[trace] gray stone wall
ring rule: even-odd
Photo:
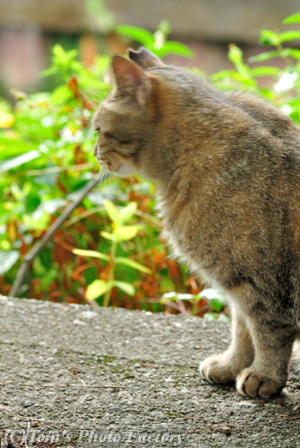
[[[196,40],[227,41],[233,41],[256,44],[259,30],[263,28],[282,29],[282,18],[299,11],[300,7],[298,0],[125,0],[105,0],[106,6],[115,16],[117,23],[126,23],[140,26],[154,30],[162,18],[169,18],[175,36]],[[97,22],[87,15],[84,0],[16,0],[12,2],[7,0],[0,0],[0,26],[5,27],[9,25],[16,27],[25,27],[34,25],[49,31],[83,32],[90,28],[97,29]]]

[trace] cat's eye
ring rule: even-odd
[[[105,133],[105,137],[107,137],[117,141],[118,143],[122,144],[126,145],[124,144],[128,144],[132,143],[128,140],[122,140],[119,138],[107,132]]]

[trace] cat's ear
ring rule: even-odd
[[[140,106],[145,106],[150,92],[150,81],[147,76],[140,67],[136,64],[120,56],[114,56],[112,62],[113,76],[117,90],[122,91],[131,95],[135,97]]]
[[[138,64],[143,68],[146,69],[152,67],[165,65],[158,57],[142,46],[137,52],[131,49],[127,49],[127,53],[130,59],[134,61]]]

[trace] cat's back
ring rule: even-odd
[[[267,103],[267,102],[251,94],[242,92],[235,92],[232,91],[224,93],[225,99],[231,103],[233,107],[245,113],[250,117],[258,124],[262,126],[269,131],[272,136],[284,139],[293,136],[295,139],[295,144],[300,143],[300,130],[289,117],[286,116],[283,112]]]
[[[162,83],[162,88],[159,93],[163,100],[161,106],[161,111],[172,110],[172,116],[177,116],[182,128],[186,123],[187,127],[198,124],[208,135],[212,128],[222,137],[229,138],[234,137],[237,130],[253,131],[258,137],[267,131],[271,146],[277,138],[281,140],[277,142],[281,148],[285,146],[300,151],[300,131],[293,121],[281,111],[263,100],[249,93],[232,91],[224,92],[217,89],[200,77],[179,67],[168,66],[150,68],[148,72],[154,74]],[[245,132],[244,137],[250,136],[251,132]],[[210,126],[206,126],[209,120]],[[190,133],[190,138],[194,135]]]

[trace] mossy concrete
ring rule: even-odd
[[[104,309],[17,299],[9,299],[0,296],[0,418],[1,448],[36,447],[151,447],[170,447],[174,446],[190,448],[223,447],[277,447],[295,448],[300,446],[300,377],[293,373],[282,395],[274,400],[251,400],[237,394],[234,386],[211,385],[199,377],[198,368],[200,360],[225,348],[230,340],[229,324],[213,322],[191,317],[175,316],[117,309]]]

